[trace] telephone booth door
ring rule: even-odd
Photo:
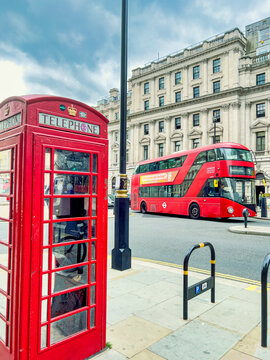
[[[33,201],[35,218],[32,226],[40,226],[38,236],[41,240],[36,242],[36,247],[33,251],[41,256],[33,256],[32,269],[40,269],[39,274],[35,279],[31,294],[32,298],[36,299],[36,309],[35,313],[39,314],[37,321],[32,323],[34,333],[38,334],[36,344],[32,344],[31,359],[48,359],[48,353],[52,359],[81,359],[83,354],[95,353],[105,347],[104,336],[101,332],[102,324],[105,320],[105,306],[103,296],[105,290],[102,279],[104,266],[106,246],[102,240],[103,217],[98,214],[102,211],[104,190],[103,182],[105,174],[103,164],[105,160],[104,148],[96,144],[86,147],[75,141],[63,141],[63,139],[54,139],[53,147],[45,136],[37,136],[35,140],[34,172],[41,175],[36,180]]]

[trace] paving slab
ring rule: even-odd
[[[129,276],[130,277],[126,277],[115,280],[111,280],[110,286],[108,287],[107,294],[112,298],[119,296],[120,296],[129,292],[135,291],[136,292],[146,286],[146,285],[141,282],[135,281]]]
[[[159,356],[148,350],[145,350],[131,358],[131,360],[168,360],[164,358]]]
[[[133,315],[136,311],[148,309],[156,303],[155,299],[148,298],[146,299],[138,296],[134,294],[129,293],[109,300],[107,302],[107,323],[111,325],[123,320]]]
[[[270,358],[270,329],[268,329],[268,344],[267,348],[261,347],[261,327],[260,325],[251,330],[234,348],[236,350],[262,360],[269,360]]]
[[[238,299],[232,298],[228,298],[200,316],[200,319],[212,324],[218,325],[220,327],[237,332],[240,334],[244,335],[247,333],[259,323],[260,319],[260,308],[251,303]]]
[[[161,270],[153,269],[146,269],[143,271],[137,272],[133,274],[131,274],[129,279],[133,280],[134,281],[140,282],[146,285],[150,285],[154,283],[158,282],[162,280],[166,280],[166,281],[170,278],[177,278],[176,274],[169,274]],[[178,283],[180,284],[180,280],[178,276]]]
[[[203,322],[199,320],[194,320],[166,337],[148,348],[150,350],[166,359],[173,360],[178,360],[182,359],[187,360],[218,360],[236,344],[241,339],[240,335]]]
[[[107,349],[106,351],[102,352],[99,354],[95,356],[89,358],[88,360],[126,360],[128,359],[125,355],[121,354],[118,352],[112,349]]]
[[[180,283],[178,287],[177,285],[172,283],[168,283],[165,281],[160,281],[153,284],[144,287],[137,291],[136,290],[136,295],[144,299],[149,299],[153,300],[156,304],[166,300],[179,294],[180,288]],[[135,294],[134,292],[131,293]]]
[[[171,332],[170,330],[153,323],[140,318],[135,316],[134,316],[112,326],[107,329],[107,339],[112,345],[114,350],[119,352],[128,357],[131,357],[141,352]]]
[[[223,357],[219,360],[254,360],[258,359],[258,358],[242,353],[233,349],[232,349]]]

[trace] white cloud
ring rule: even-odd
[[[44,65],[39,64],[36,60],[16,48],[0,43],[0,53],[4,54],[6,58],[0,58],[0,76],[1,80],[0,95],[0,101],[10,96],[32,94],[46,94],[55,95],[73,98],[92,105],[96,105],[96,101],[102,97],[108,95],[108,90],[119,83],[119,63],[110,60],[106,60],[99,63],[97,68],[94,72],[84,64],[71,64],[57,63],[53,61],[48,62]]]
[[[27,90],[27,87],[24,80],[24,71],[23,66],[20,65],[8,60],[0,60],[0,76],[1,80],[0,93],[0,102],[7,98],[7,97],[26,94]]]

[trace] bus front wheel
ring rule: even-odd
[[[189,210],[189,214],[190,218],[195,219],[199,219],[200,217],[200,209],[198,204],[194,203],[192,205],[191,203]]]
[[[147,207],[145,202],[142,202],[140,208],[141,212],[144,214],[148,213],[147,212]]]

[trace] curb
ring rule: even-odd
[[[249,227],[245,228],[244,226],[232,226],[234,227],[229,227],[229,231],[234,233],[250,235],[257,235],[266,236],[270,236],[270,228],[263,227],[259,228]]]

